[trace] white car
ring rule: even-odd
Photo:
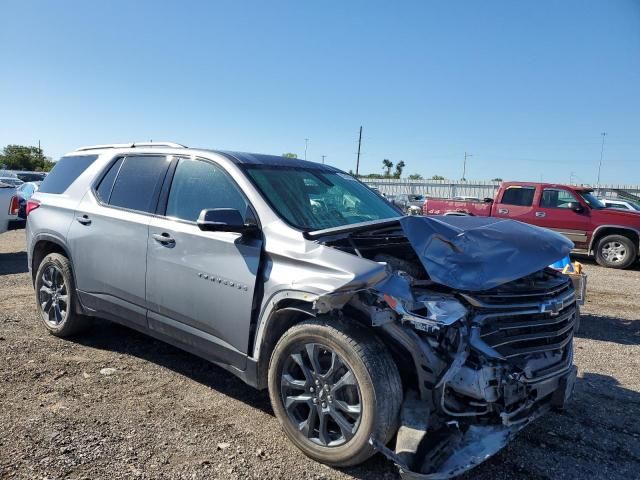
[[[608,208],[620,209],[627,210],[636,211],[640,211],[640,204],[630,201],[625,200],[621,200],[615,199],[617,200],[603,198],[599,200]]]
[[[8,230],[18,228],[18,224],[22,223],[17,217],[19,209],[19,199],[15,187],[6,183],[0,182],[0,233],[4,233]]]
[[[0,183],[2,183],[13,186],[14,188],[18,188],[20,186],[24,183],[23,181],[16,177],[8,177],[2,176],[4,177],[0,177]]]

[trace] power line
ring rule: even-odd
[[[360,154],[361,150],[362,132],[363,127],[361,125],[359,130],[358,149],[357,155],[356,172],[356,176],[358,176],[359,172]]]
[[[464,156],[463,170],[462,179],[464,182],[466,179],[466,170],[467,158],[472,156],[473,155],[469,154],[465,151]]]
[[[602,139],[601,148],[601,152],[598,170],[597,180],[596,184],[599,189],[600,183],[601,173],[601,169],[603,158],[604,146],[605,142],[605,138],[607,134],[607,132],[603,132],[601,133]]]

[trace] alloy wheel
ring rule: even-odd
[[[362,411],[360,390],[355,375],[339,355],[328,347],[317,343],[306,343],[295,349],[284,362],[281,378],[281,398],[288,418],[305,437],[316,444],[327,447],[335,447],[345,444],[355,435],[360,423]]]
[[[614,264],[618,264],[622,263],[626,260],[628,253],[626,246],[620,242],[616,241],[609,241],[602,246],[601,251],[602,257],[608,262]]]
[[[68,300],[68,290],[61,270],[54,265],[51,265],[43,270],[41,277],[41,286],[39,290],[39,300],[42,318],[51,326],[57,327],[63,323],[66,319],[69,305]]]

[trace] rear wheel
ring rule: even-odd
[[[90,325],[89,319],[75,312],[76,293],[69,259],[59,253],[53,253],[46,256],[39,265],[36,275],[35,292],[38,309],[42,320],[46,328],[54,335],[61,337],[67,337],[81,332]]]
[[[635,262],[638,253],[637,246],[630,238],[620,235],[610,235],[601,239],[598,243],[596,251],[596,259],[597,263],[605,267],[621,269],[627,268]]]
[[[399,411],[402,400],[402,388],[397,368],[383,343],[362,327],[345,323],[326,317],[296,325],[286,332],[276,346],[271,358],[268,383],[271,402],[275,413],[289,439],[308,456],[317,461],[334,466],[347,466],[360,464],[376,452],[368,441],[372,437],[383,443],[388,442],[397,429]]]

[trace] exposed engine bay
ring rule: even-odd
[[[567,277],[545,266],[568,253],[572,244],[557,235],[514,222],[450,217],[443,219],[405,217],[395,224],[346,232],[322,232],[316,237],[320,243],[386,265],[389,276],[373,288],[342,290],[319,298],[314,305],[318,312],[343,312],[378,329],[402,366],[405,399],[401,413],[401,424],[393,449],[372,437],[369,442],[399,466],[405,478],[430,479],[451,478],[479,464],[504,447],[514,434],[550,408],[563,408],[572,392],[576,375],[572,343],[578,312],[573,284]]]

